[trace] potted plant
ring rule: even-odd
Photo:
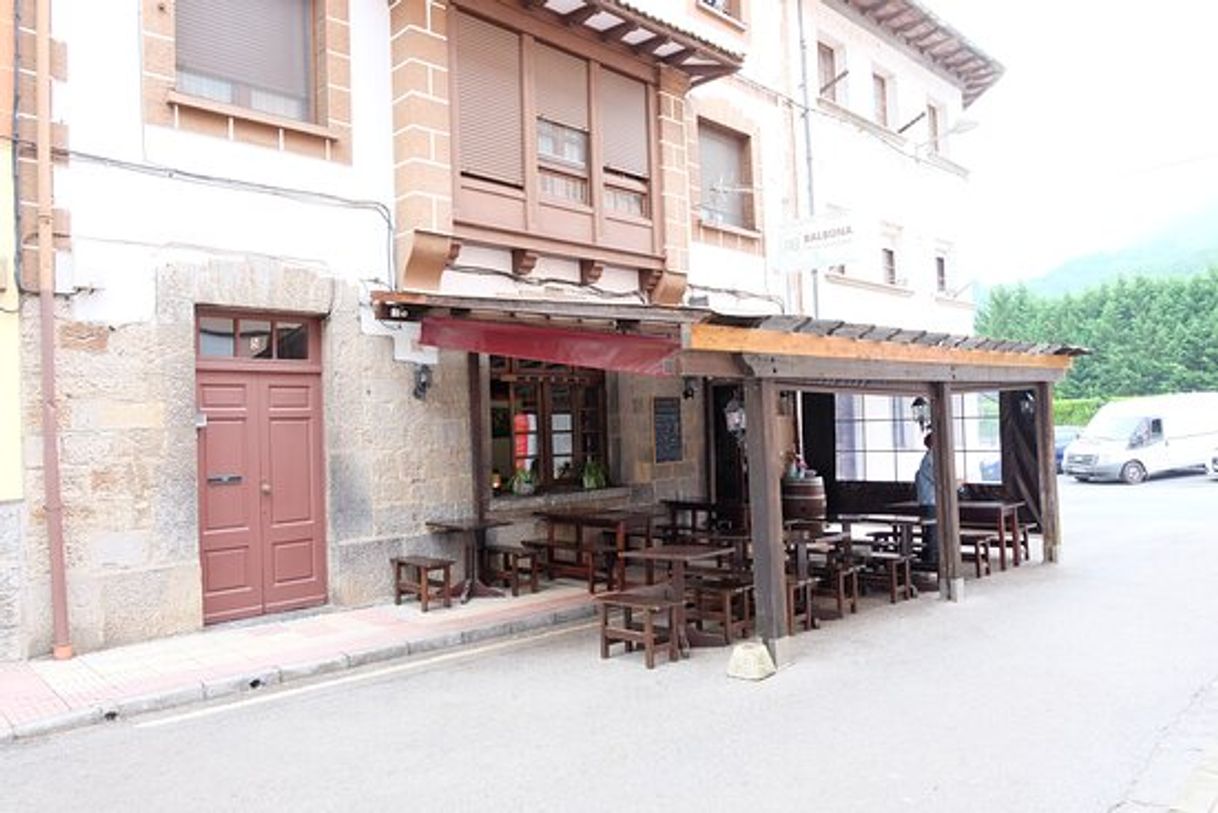
[[[534,493],[536,486],[536,476],[532,470],[522,467],[518,467],[510,479],[509,486],[512,493],[521,496],[526,496]]]
[[[585,463],[581,472],[583,488],[587,490],[601,489],[607,487],[608,483],[608,475],[605,467],[594,458],[589,458]]]

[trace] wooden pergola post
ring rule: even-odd
[[[1037,464],[1039,474],[1041,519],[1043,542],[1043,557],[1045,562],[1058,562],[1060,554],[1060,524],[1053,425],[1053,383],[1038,383],[1035,388]]]
[[[744,397],[746,417],[746,449],[749,477],[750,523],[753,547],[757,631],[778,666],[785,660],[779,640],[786,635],[786,600],[785,549],[782,536],[782,516],[780,486],[781,464],[777,439],[777,384],[772,380],[751,378],[744,381]]]
[[[939,558],[939,578],[940,598],[957,602],[962,599],[963,587],[959,531],[959,520],[952,421],[951,389],[946,382],[933,382],[931,386],[931,426],[933,435],[932,458],[934,466],[937,530],[940,553]]]

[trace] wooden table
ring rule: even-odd
[[[797,528],[784,535],[784,543],[794,556],[795,572],[800,579],[810,578],[809,554],[832,555],[840,552],[848,561],[851,556],[849,534],[845,532],[837,532],[816,534],[800,533]]]
[[[687,657],[690,646],[723,646],[723,638],[688,627],[685,610],[685,566],[695,562],[712,560],[733,554],[732,548],[706,545],[664,545],[645,549],[624,552],[623,556],[629,559],[668,565],[670,570],[670,582],[674,596],[679,603],[676,622],[682,655]]]
[[[891,527],[898,540],[899,552],[905,555],[912,555],[913,529],[936,525],[937,519],[901,512],[892,513],[860,514],[844,514],[836,516],[834,520],[841,524],[843,532],[849,537],[852,525],[861,523],[887,525]],[[894,504],[893,509],[900,504]]]
[[[1013,542],[1013,566],[1020,566],[1022,559],[1022,531],[1018,511],[1026,504],[1022,501],[1006,500],[959,500],[958,505],[961,524],[973,526],[990,524],[989,518],[993,518],[992,527],[996,527],[999,539],[1000,569],[1006,570],[1006,544],[1008,521]],[[894,510],[905,511],[918,509],[918,503],[911,501],[902,501],[888,506]],[[965,521],[968,514],[983,516],[987,519],[979,521],[971,519]]]
[[[486,531],[491,528],[509,525],[509,521],[487,518],[468,517],[454,520],[426,521],[426,527],[436,533],[447,534],[460,533],[469,535],[466,547],[466,578],[459,589],[462,603],[466,603],[472,596],[485,597],[503,597],[502,592],[483,583],[480,578],[479,565],[485,553],[486,543]]]
[[[645,548],[653,545],[652,522],[660,508],[648,507],[621,509],[558,509],[537,511],[534,515],[547,522],[547,535],[549,543],[555,543],[559,527],[572,527],[577,545],[582,542],[583,531],[588,528],[606,530],[612,532],[617,553],[614,578],[616,589],[626,588],[624,555],[627,551],[627,537],[631,529],[636,529],[644,539]]]

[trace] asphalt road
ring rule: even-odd
[[[1066,543],[1061,565],[1030,565],[966,586],[965,601],[955,606],[928,596],[896,605],[869,602],[863,613],[794,638],[797,661],[771,680],[753,684],[725,678],[727,650],[696,650],[691,660],[646,671],[637,655],[599,661],[594,633],[587,626],[474,652],[379,667],[315,684],[266,690],[238,702],[167,713],[0,748],[0,810],[661,810],[724,809],[1039,811],[1104,811],[1118,805],[1160,765],[1164,745],[1218,676],[1218,549],[1213,517],[1218,484],[1196,475],[1127,486],[1061,482]]]

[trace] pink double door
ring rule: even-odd
[[[325,603],[327,593],[320,374],[253,371],[246,369],[222,370],[200,369],[197,374],[197,407],[206,420],[199,432],[200,553],[202,566],[204,623],[212,623]]]

